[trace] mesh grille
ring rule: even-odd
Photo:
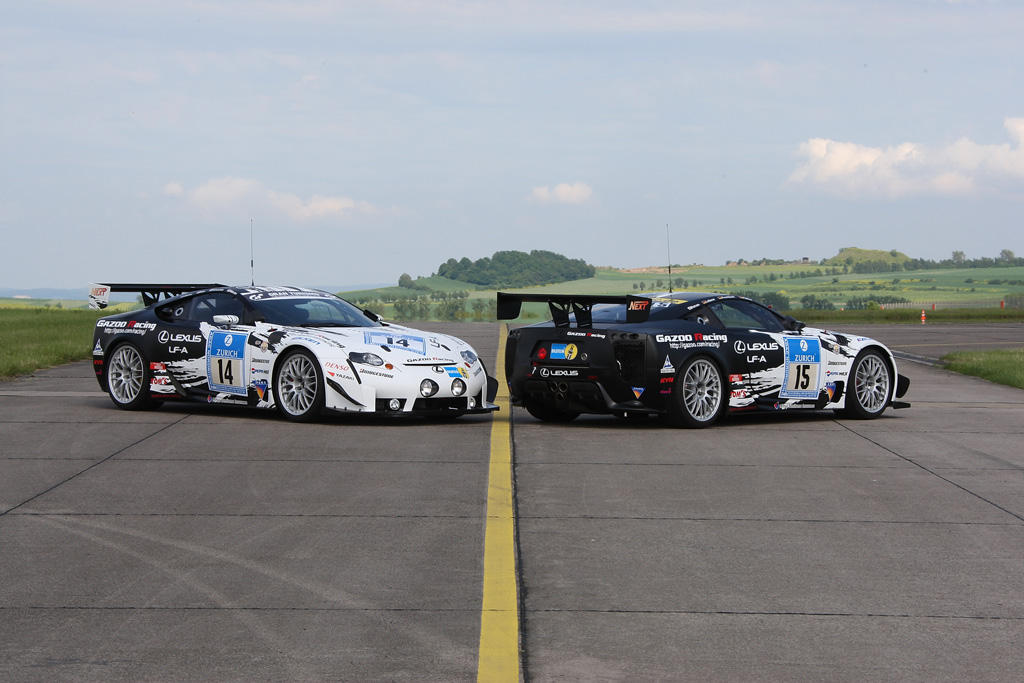
[[[633,385],[642,385],[645,375],[645,351],[646,345],[644,341],[620,341],[614,343],[614,353],[619,369],[620,377],[627,383]]]

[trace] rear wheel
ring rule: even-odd
[[[105,367],[107,388],[112,402],[118,407],[125,410],[140,410],[152,407],[157,404],[149,396],[151,371],[140,350],[134,344],[126,342],[115,347],[106,360]]]
[[[527,412],[537,419],[546,422],[567,423],[577,418],[580,413],[575,411],[566,411],[559,408],[533,402],[526,402],[525,405]]]
[[[873,419],[879,417],[888,405],[892,392],[893,383],[891,368],[878,350],[869,349],[860,354],[855,360],[850,373],[850,386],[847,387],[846,406],[841,412],[842,416],[856,419]]]
[[[277,408],[287,419],[298,422],[311,422],[319,417],[325,405],[325,385],[318,363],[311,353],[303,349],[298,349],[285,355],[277,366],[274,384],[274,392]]]
[[[722,414],[725,404],[722,374],[717,365],[707,357],[698,357],[685,362],[675,379],[670,410],[670,420],[677,426],[693,428],[702,428],[711,426]]]

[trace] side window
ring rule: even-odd
[[[242,303],[234,296],[225,292],[215,292],[210,294],[200,295],[194,298],[189,319],[196,322],[214,323],[214,315],[235,315],[241,321],[243,317],[244,309]]]
[[[778,319],[771,311],[751,302],[740,300],[724,300],[709,305],[709,307],[719,319],[725,327],[777,332],[783,329]]]
[[[193,302],[193,299],[189,298],[175,301],[164,305],[157,308],[156,315],[161,319],[168,322],[181,322],[189,320]]]

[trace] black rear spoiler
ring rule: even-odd
[[[577,328],[592,328],[592,307],[597,304],[626,304],[626,323],[643,323],[649,318],[652,299],[628,295],[565,295],[551,294],[547,295],[513,294],[497,292],[497,319],[514,319],[520,315],[521,304],[525,302],[534,302],[547,303],[556,327],[570,327],[569,315],[574,313]]]
[[[217,283],[195,284],[152,284],[134,283],[100,284],[90,284],[89,307],[100,309],[108,307],[110,293],[117,292],[138,293],[142,295],[144,304],[148,306],[158,301],[162,298],[166,299],[187,292],[208,289],[225,286]]]

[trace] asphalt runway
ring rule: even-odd
[[[1024,393],[919,362],[901,362],[913,406],[868,422],[838,420],[831,414],[743,415],[710,430],[672,430],[653,421],[586,416],[569,425],[543,425],[518,408],[512,414],[523,679],[537,681],[1017,681],[1024,661]],[[0,681],[449,681],[477,679],[491,418],[477,415],[450,423],[334,416],[314,425],[294,425],[268,413],[173,405],[145,413],[119,412],[97,388],[89,363],[76,363],[0,385]],[[958,348],[1019,348],[1024,341],[1023,325],[857,326],[907,356],[934,358]],[[496,367],[497,324],[432,325],[472,342],[493,372]]]

